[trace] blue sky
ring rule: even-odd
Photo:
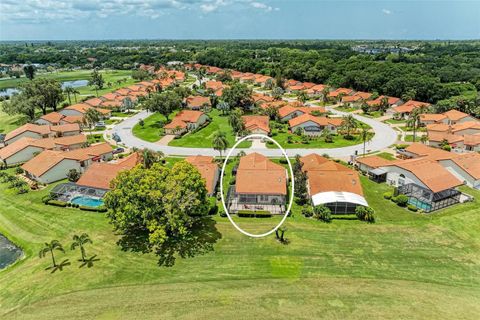
[[[386,39],[480,39],[480,0],[464,1],[370,1],[276,0],[92,0],[0,0],[0,40],[113,39],[248,39]]]

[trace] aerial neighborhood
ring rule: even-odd
[[[136,289],[139,274],[148,285],[161,287],[162,297],[176,292],[183,305],[217,292],[215,279],[229,282],[230,290],[251,286],[246,299],[269,301],[274,286],[306,285],[296,280],[308,278],[312,287],[302,299],[318,298],[320,287],[336,287],[351,272],[363,282],[330,297],[331,307],[340,308],[349,300],[360,301],[359,292],[371,286],[376,300],[386,288],[403,286],[402,300],[414,290],[417,298],[429,292],[430,287],[457,281],[461,289],[478,284],[478,238],[474,230],[478,223],[480,192],[480,101],[455,95],[460,91],[473,98],[478,85],[464,80],[424,86],[409,66],[426,57],[382,47],[379,53],[365,53],[326,43],[319,60],[311,49],[252,49],[240,40],[237,48],[205,48],[203,43],[173,45],[167,41],[162,47],[144,44],[130,63],[119,55],[113,60],[85,45],[76,51],[86,64],[79,66],[42,65],[32,71],[23,64],[19,78],[0,81],[17,81],[18,88],[0,101],[0,232],[23,246],[7,268],[30,267],[45,273],[39,281],[48,283],[57,276],[63,286],[52,280],[52,287],[72,289],[64,277],[78,262],[78,274],[88,274],[74,279],[76,294],[67,304],[76,305],[92,287],[104,291],[95,297],[122,295],[111,289],[113,281],[150,301],[150,295]],[[131,52],[120,45],[104,48],[111,55],[120,52],[129,57]],[[438,68],[438,79],[454,77],[452,69]],[[423,285],[420,293],[409,285],[418,279]],[[258,277],[272,280],[263,288],[256,283]],[[336,276],[332,283],[319,281],[326,274]],[[305,318],[322,318],[321,314],[306,311]],[[227,305],[237,300],[224,296],[217,298]],[[373,277],[390,280],[374,287]],[[14,284],[2,276],[0,257],[0,283],[7,281],[7,288]],[[21,295],[29,299],[29,293],[16,285]],[[380,68],[377,74],[363,64]],[[439,99],[440,89],[450,93]],[[5,215],[1,207],[14,208]],[[268,318],[264,309],[257,317]],[[183,317],[174,311],[169,318]],[[98,316],[85,312],[85,319]],[[34,284],[38,280],[22,274]],[[292,300],[284,300],[286,311]],[[122,318],[113,313],[106,318]],[[413,318],[402,313],[397,318]],[[191,280],[199,286],[192,289]],[[433,44],[441,52],[440,44]]]

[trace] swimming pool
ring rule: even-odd
[[[98,207],[103,206],[104,204],[103,200],[98,198],[93,198],[86,196],[78,196],[70,200],[71,203],[81,205],[79,206]]]

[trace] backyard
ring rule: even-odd
[[[115,243],[118,239],[104,215],[44,205],[40,200],[53,186],[44,190],[21,195],[12,195],[0,184],[0,232],[22,247],[27,257],[0,273],[0,306],[2,319],[88,319],[147,318],[152,317],[189,319],[234,318],[241,314],[245,318],[277,319],[279,312],[290,319],[327,317],[360,319],[374,316],[385,319],[424,319],[453,318],[475,319],[480,312],[480,270],[478,201],[450,208],[429,216],[414,214],[383,199],[381,194],[390,188],[362,179],[367,200],[377,213],[377,223],[371,225],[355,220],[336,220],[327,224],[301,216],[297,207],[286,223],[289,245],[281,245],[272,237],[254,240],[238,233],[226,218],[215,216],[210,224],[211,231],[221,233],[212,252],[192,258],[179,259],[172,268],[158,267],[154,255],[121,251]],[[73,264],[54,274],[44,270],[49,264],[48,260],[38,258],[38,252],[45,242],[56,239],[68,247],[73,234],[88,232],[94,243],[86,248],[88,256],[97,255],[98,259],[91,268],[78,268],[78,252],[67,250],[65,254],[58,253],[58,259],[68,259]],[[253,231],[272,227],[281,217],[267,219],[243,218],[242,223]],[[474,192],[478,199],[480,192]]]

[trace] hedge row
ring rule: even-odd
[[[237,216],[242,217],[250,217],[263,218],[272,217],[272,216],[271,212],[267,211],[255,211],[241,210],[237,212]]]

